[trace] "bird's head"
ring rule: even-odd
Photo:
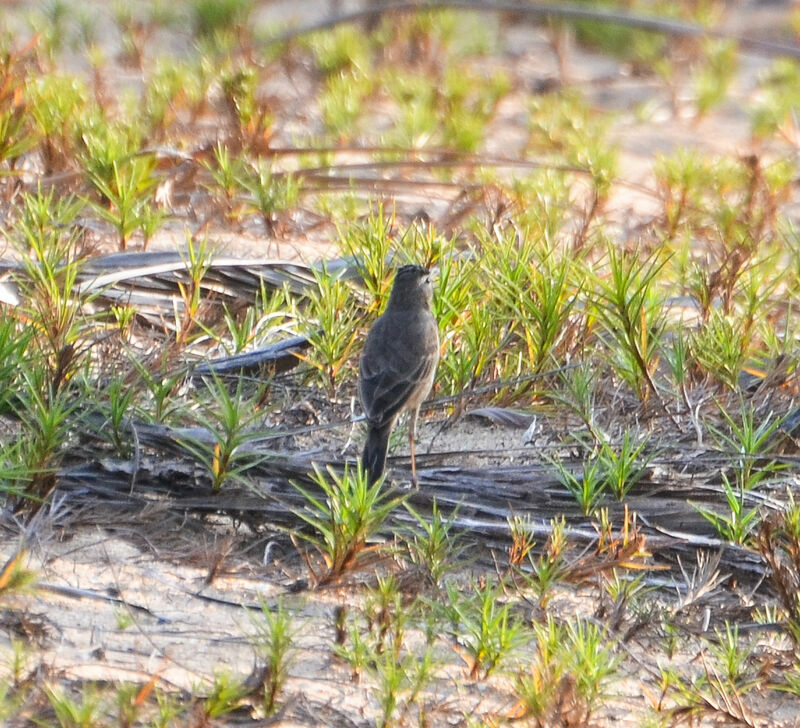
[[[388,306],[395,308],[406,308],[420,306],[430,309],[433,299],[433,289],[430,271],[422,266],[414,265],[404,265],[397,270]]]

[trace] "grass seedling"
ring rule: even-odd
[[[251,398],[243,395],[243,378],[238,378],[235,389],[231,392],[228,383],[212,373],[212,377],[205,380],[206,388],[198,398],[199,413],[198,424],[207,428],[208,439],[187,437],[182,440],[182,445],[207,468],[211,478],[212,491],[218,492],[227,481],[244,481],[246,473],[266,456],[246,447],[260,434],[252,428],[263,415],[256,403],[262,399],[259,391]]]
[[[358,303],[350,286],[340,278],[330,275],[325,271],[314,271],[317,287],[309,292],[307,306],[299,311],[300,327],[311,343],[310,353],[306,357],[306,361],[318,370],[331,396],[335,398],[341,376],[353,358],[351,354],[357,339],[360,314]]]
[[[618,629],[627,611],[642,617],[647,609],[643,598],[654,589],[646,585],[643,574],[633,578],[621,574],[617,569],[613,569],[611,576],[604,576],[602,586],[603,590],[611,601],[610,610],[609,628],[613,630]]]
[[[176,301],[174,305],[175,331],[175,341],[178,346],[184,346],[189,342],[191,334],[201,321],[204,302],[202,281],[213,262],[213,253],[206,238],[197,242],[187,233],[187,243],[183,258],[186,268],[186,277],[178,282],[181,300],[180,304]]]
[[[386,305],[391,288],[389,272],[391,252],[394,246],[394,241],[396,224],[395,213],[385,214],[383,204],[379,203],[370,209],[369,213],[365,219],[351,221],[338,227],[338,246],[343,256],[352,256],[357,264],[365,286],[372,300],[371,308],[380,313]]]
[[[347,662],[351,669],[351,680],[355,682],[360,680],[368,665],[373,662],[376,653],[372,636],[369,632],[364,630],[357,620],[353,619],[346,621],[349,612],[341,607],[337,612],[337,620],[336,624],[337,640],[333,647],[333,651],[338,657]]]
[[[369,665],[368,670],[377,685],[376,694],[380,712],[376,720],[377,728],[389,728],[403,723],[414,705],[420,701],[422,692],[430,683],[437,665],[431,645],[427,645],[421,655],[414,652],[397,652],[391,650],[381,653],[374,662]],[[418,706],[421,718],[424,706]]]
[[[737,50],[735,44],[730,41],[707,40],[704,44],[703,57],[705,61],[694,71],[692,79],[698,116],[703,117],[724,100],[737,69]]]
[[[770,414],[764,416],[757,412],[753,406],[740,401],[740,418],[736,421],[724,408],[720,407],[720,412],[728,426],[730,432],[711,426],[711,431],[718,443],[736,458],[737,467],[742,473],[741,477],[744,487],[751,490],[767,475],[781,468],[774,460],[760,466],[757,459],[768,452],[772,436],[781,425],[781,419]]]
[[[515,691],[519,701],[515,713],[520,717],[531,719],[534,725],[543,728],[552,724],[554,717],[571,725],[588,725],[592,714],[609,697],[608,686],[614,679],[621,658],[616,657],[606,635],[593,623],[577,621],[562,625],[557,624],[551,615],[544,624],[534,624],[536,647],[529,672],[518,672],[515,681]]]
[[[131,446],[129,430],[130,426],[130,414],[133,409],[134,398],[138,391],[129,385],[123,377],[115,376],[109,382],[106,392],[108,400],[108,414],[107,419],[100,430],[109,440],[117,453],[122,457],[128,457],[131,451]]]
[[[254,168],[245,170],[244,176],[239,178],[239,183],[248,195],[246,199],[252,211],[258,213],[262,218],[267,234],[273,237],[276,233],[280,214],[290,209],[296,204],[300,191],[299,183],[296,177],[288,173],[273,173],[271,165],[260,159]]]
[[[596,624],[581,620],[576,620],[567,624],[565,648],[570,656],[571,668],[576,679],[576,692],[585,701],[588,711],[592,712],[608,698],[607,685],[615,679],[615,672],[622,658],[614,655],[614,646],[606,633]]]
[[[662,679],[665,691],[671,694],[675,701],[679,710],[684,714],[702,717],[707,716],[716,722],[722,721],[727,723],[744,725],[755,722],[751,709],[743,699],[743,692],[724,676],[720,676],[703,658],[704,673],[685,678],[674,670],[662,668]]]
[[[558,460],[554,459],[550,461],[555,470],[555,476],[561,483],[573,496],[580,507],[583,514],[590,515],[601,501],[604,491],[609,483],[608,479],[604,477],[601,466],[601,460],[597,457],[591,457],[583,462],[579,477],[575,475]]]
[[[154,176],[155,160],[153,156],[136,156],[126,160],[112,161],[110,179],[101,174],[90,172],[89,177],[92,184],[100,194],[103,200],[99,203],[91,202],[94,212],[102,219],[109,223],[117,232],[120,250],[126,250],[132,234],[144,226],[150,236],[161,220],[151,209],[156,181]]]
[[[647,437],[637,444],[631,431],[626,431],[618,450],[605,441],[601,442],[597,459],[601,476],[606,486],[618,500],[622,501],[628,493],[643,477],[649,466],[649,460],[642,457],[648,443]]]
[[[403,648],[408,624],[413,610],[403,606],[403,596],[399,591],[397,579],[391,574],[386,577],[377,577],[377,587],[368,591],[365,603],[364,612],[366,619],[367,629],[372,637],[375,653],[380,655],[388,651],[396,657]]]
[[[23,194],[19,217],[11,231],[11,237],[22,258],[22,270],[17,279],[25,304],[22,309],[31,326],[33,350],[31,356],[42,359],[41,366],[48,368],[47,381],[40,382],[54,395],[58,394],[78,369],[81,357],[80,345],[91,323],[90,319],[84,318],[83,307],[90,297],[77,295],[75,291],[80,265],[77,236],[72,225],[81,208],[81,203],[71,198],[56,198],[52,189],[46,194],[40,190],[35,194]]]
[[[190,17],[194,33],[202,38],[211,38],[216,35],[231,31],[235,28],[244,24],[253,6],[252,0],[192,0],[189,4]]]
[[[136,414],[146,420],[160,424],[168,424],[177,419],[184,410],[184,405],[178,398],[180,388],[185,378],[185,372],[181,370],[176,371],[171,374],[167,372],[166,356],[160,368],[152,371],[134,355],[130,355],[130,361],[140,377],[140,384],[149,395],[149,401],[134,405]],[[131,387],[133,391],[139,387]]]
[[[502,361],[503,377],[513,378],[522,372],[516,360],[524,361],[523,370],[537,372],[553,365],[563,351],[564,336],[568,329],[567,324],[576,299],[570,280],[572,261],[567,255],[557,259],[555,253],[546,249],[534,237],[519,239],[519,230],[511,227],[491,235],[481,233],[480,277],[486,280],[486,302],[477,305],[486,311],[492,324],[476,332],[482,334],[481,339],[471,345],[480,349],[480,360],[487,359],[489,366],[494,358]],[[518,390],[510,394],[515,400],[524,393]],[[474,302],[468,308],[474,315],[476,307]],[[470,320],[466,317],[461,328]],[[500,321],[508,323],[498,327]]]
[[[15,413],[23,425],[23,430],[16,439],[0,447],[0,457],[3,461],[3,471],[0,480],[0,491],[13,496],[33,507],[37,507],[44,499],[48,498],[56,484],[56,473],[64,455],[78,405],[71,393],[64,389],[53,392],[49,385],[48,375],[40,366],[22,372],[22,387],[14,404]]]
[[[615,356],[613,366],[619,375],[644,402],[650,395],[659,396],[653,376],[657,364],[664,327],[663,320],[663,308],[655,293],[656,278],[666,263],[666,259],[660,261],[655,253],[639,262],[638,256],[627,258],[612,242],[606,248],[608,259],[608,275],[595,278],[598,288],[595,301],[596,315],[610,341],[610,347]]]
[[[226,219],[230,221],[236,220],[241,215],[240,206],[236,202],[236,195],[240,188],[241,180],[246,178],[247,170],[246,164],[241,157],[233,155],[227,147],[219,143],[215,146],[213,161],[209,160],[202,163],[211,175],[214,184],[208,184],[207,188],[215,197],[224,211]]]
[[[758,523],[759,511],[758,506],[746,507],[751,500],[747,495],[759,486],[764,480],[784,467],[774,461],[758,462],[768,448],[772,436],[782,421],[767,414],[760,423],[756,423],[760,417],[753,407],[742,402],[739,421],[734,420],[724,409],[720,409],[729,429],[728,433],[716,427],[710,428],[713,435],[734,459],[731,475],[722,472],[723,492],[729,509],[727,514],[699,505],[694,506],[717,530],[722,537],[740,545],[746,542]]]
[[[84,688],[79,699],[73,698],[65,689],[58,685],[45,685],[44,692],[54,713],[60,728],[96,728],[101,724],[103,707],[98,689],[94,685],[89,685]]]
[[[75,124],[82,116],[82,108],[90,94],[86,85],[76,77],[51,74],[31,79],[26,89],[29,113],[35,121],[37,133],[41,140],[40,146],[43,157],[45,176],[49,176],[67,167],[74,154]]]
[[[309,563],[315,581],[320,585],[338,578],[348,570],[354,567],[367,547],[368,540],[378,532],[391,512],[406,500],[408,494],[395,496],[386,491],[383,478],[370,485],[367,474],[359,464],[355,470],[347,466],[341,475],[328,466],[327,474],[316,466],[311,479],[322,492],[323,497],[293,482],[293,486],[302,494],[306,501],[305,508],[294,513],[311,527],[314,533],[298,535],[310,543],[325,562],[325,570],[318,574]]]
[[[691,336],[691,357],[703,371],[707,372],[715,379],[734,392],[738,387],[739,377],[750,352],[750,330],[743,330],[743,321],[737,315],[726,315],[721,310],[713,309],[702,327]]]
[[[115,610],[114,614],[116,627],[119,631],[123,631],[131,627],[135,623],[130,610],[126,608],[120,608]]]
[[[716,641],[709,642],[709,647],[722,671],[722,676],[741,689],[746,686],[749,671],[748,663],[754,652],[755,645],[743,645],[740,638],[738,625],[732,625],[726,619],[724,631],[719,629],[715,629]]]
[[[743,485],[742,481],[737,476],[737,485],[732,484],[727,475],[722,473],[723,491],[728,507],[728,513],[719,513],[713,509],[696,504],[692,504],[702,516],[714,526],[720,536],[736,544],[744,544],[758,524],[759,512],[758,507],[746,508],[746,501],[747,490]]]
[[[335,27],[332,31],[313,34],[306,37],[302,44],[313,53],[315,65],[318,73],[329,78],[342,75],[348,71],[354,72],[358,70],[365,71],[370,68],[370,57],[371,53],[369,37],[355,26],[346,24]]]
[[[264,676],[263,693],[263,707],[266,715],[271,715],[279,708],[278,699],[286,683],[293,656],[292,648],[295,640],[295,631],[291,615],[280,600],[273,609],[265,603],[261,602],[261,612],[253,614],[253,623],[257,631],[251,638],[257,657],[263,665],[262,671]]]
[[[403,505],[416,521],[414,527],[408,529],[402,536],[402,542],[406,556],[413,568],[419,569],[427,581],[436,588],[441,586],[443,577],[449,572],[457,568],[459,556],[461,549],[458,543],[458,535],[453,532],[457,513],[453,512],[447,519],[443,516],[436,500],[434,499],[429,517],[418,512],[407,502]]]
[[[30,328],[26,329],[22,328],[17,320],[9,316],[4,312],[0,312],[0,382],[4,383],[0,390],[0,412],[6,412],[13,399],[13,393],[18,387],[17,381],[26,359],[26,354],[33,332]]]
[[[565,535],[566,523],[563,518],[551,520],[551,531],[546,542],[539,555],[535,555],[533,550],[535,543],[529,521],[516,517],[509,521],[509,526],[512,536],[512,550],[510,554],[511,573],[519,589],[531,589],[536,596],[541,607],[545,608],[553,588],[566,573],[565,553],[567,544]]]
[[[491,366],[493,357],[500,350],[498,336],[502,335],[502,331],[497,325],[497,320],[487,300],[478,300],[470,311],[461,313],[459,329],[449,337],[445,355],[439,363],[439,376],[445,391],[457,394],[474,389]]]
[[[508,563],[511,568],[522,567],[530,557],[531,551],[535,547],[536,543],[534,536],[533,526],[529,517],[524,518],[516,515],[507,520],[511,538],[508,555]]]
[[[341,621],[336,631],[349,636],[349,644],[336,644],[333,651],[349,663],[354,672],[354,678],[368,677],[375,687],[370,689],[378,702],[379,712],[375,725],[388,727],[404,721],[415,706],[420,713],[423,709],[421,703],[423,691],[432,679],[437,664],[433,649],[437,631],[428,621],[425,626],[425,642],[421,645],[409,646],[408,629],[420,603],[406,604],[394,575],[378,579],[378,587],[368,591],[363,616],[351,621],[345,628],[343,611],[339,613]]]
[[[208,696],[200,700],[203,714],[209,719],[216,719],[226,715],[237,709],[249,692],[248,688],[242,681],[226,671],[220,671],[215,674],[211,690]]]
[[[800,80],[800,68],[794,60],[780,59],[773,62],[771,68],[762,76],[760,100],[753,107],[751,113],[751,128],[755,136],[765,139],[775,135],[792,146],[796,145],[797,134],[795,114],[800,102],[799,86]]]
[[[364,111],[365,104],[374,88],[374,78],[356,69],[351,69],[328,77],[324,94],[320,98],[320,106],[326,128],[331,135],[339,142],[353,138],[358,134],[356,127],[358,120]]]
[[[453,583],[447,585],[447,599],[445,610],[450,622],[453,638],[459,641],[471,679],[485,679],[506,660],[528,639],[524,626],[512,613],[511,603],[500,604],[502,591],[499,585],[488,583],[480,585],[473,582],[472,587],[474,595],[464,596]]]
[[[237,65],[221,74],[220,83],[228,112],[238,132],[239,145],[258,153],[266,150],[273,119],[268,106],[261,102],[257,94],[259,78],[256,70],[246,65]],[[260,205],[264,194],[263,190],[256,195]],[[262,167],[260,159],[257,165],[260,177]]]

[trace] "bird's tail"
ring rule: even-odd
[[[382,427],[369,426],[367,437],[362,456],[362,466],[368,474],[370,485],[374,484],[382,475],[384,471],[391,429],[391,422]]]

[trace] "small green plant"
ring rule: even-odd
[[[709,40],[704,43],[703,57],[705,61],[693,73],[693,83],[696,99],[697,112],[699,116],[705,116],[711,110],[723,101],[736,72],[737,64],[737,47],[732,41],[715,41]]]
[[[196,242],[187,232],[186,245],[185,251],[182,255],[186,267],[185,274],[178,281],[181,302],[174,305],[175,313],[175,343],[180,346],[185,345],[189,342],[196,328],[201,328],[202,314],[209,304],[204,300],[203,281],[206,273],[212,264],[214,254],[206,237]]]
[[[681,713],[700,717],[707,716],[713,719],[724,719],[727,723],[734,719],[740,723],[748,722],[751,712],[747,704],[743,699],[746,690],[732,683],[727,676],[721,675],[703,658],[702,665],[705,672],[686,677],[671,669],[661,668],[664,694],[669,694],[674,700]]]
[[[277,173],[272,171],[271,165],[260,159],[254,168],[247,168],[239,179],[239,184],[247,194],[244,199],[249,206],[250,210],[260,215],[268,234],[273,237],[277,232],[280,215],[294,206],[300,194],[300,186],[297,177],[289,173]]]
[[[609,347],[614,356],[613,365],[619,375],[643,401],[652,395],[658,397],[658,391],[653,377],[657,363],[664,329],[663,308],[655,290],[656,279],[666,262],[654,254],[640,261],[636,255],[629,258],[617,249],[614,243],[609,243],[606,248],[608,259],[608,275],[596,278],[597,290],[595,302],[597,318],[610,342]]]
[[[216,35],[233,30],[237,26],[244,24],[253,5],[253,0],[192,0],[189,4],[190,16],[194,32],[201,37],[210,38]]]
[[[314,272],[317,287],[310,290],[306,306],[299,311],[300,327],[311,343],[311,352],[305,357],[307,362],[317,369],[331,396],[335,397],[342,375],[352,359],[351,355],[358,336],[358,323],[361,314],[353,289],[345,281],[322,270]]]
[[[437,665],[431,644],[426,644],[422,653],[392,649],[384,651],[368,666],[368,670],[377,687],[376,695],[380,708],[380,712],[375,724],[380,728],[389,728],[395,725],[406,716],[414,705],[422,702],[422,692],[429,684]],[[423,715],[423,706],[419,705],[419,713]]]
[[[800,656],[800,508],[791,490],[787,486],[787,501],[783,510],[764,519],[761,523],[754,540],[756,546],[769,570],[768,577],[778,596],[779,603],[785,617],[789,635],[794,643],[795,654]],[[773,614],[768,616],[777,617],[775,609]]]
[[[126,458],[131,453],[131,444],[129,431],[130,427],[130,414],[133,410],[134,401],[137,391],[122,376],[114,376],[109,382],[106,392],[108,399],[108,412],[107,419],[98,431],[108,438],[117,453]]]
[[[326,82],[326,88],[319,101],[326,128],[331,135],[338,141],[344,140],[355,137],[357,133],[356,127],[358,120],[364,111],[364,105],[374,88],[374,79],[369,75],[357,69],[350,69],[329,76]]]
[[[719,310],[712,310],[703,326],[691,336],[690,354],[693,361],[712,377],[730,389],[735,391],[738,387],[739,377],[750,352],[752,330],[741,317],[734,314],[728,315]]]
[[[52,74],[38,76],[30,80],[26,89],[29,111],[36,124],[36,128],[41,140],[40,147],[43,157],[45,175],[49,176],[67,167],[75,152],[74,142],[76,121],[81,118],[81,111],[85,101],[90,96],[85,83],[76,77]]]
[[[295,634],[291,615],[280,600],[273,609],[262,601],[261,612],[251,616],[257,632],[250,638],[257,656],[263,665],[264,682],[263,687],[263,707],[267,715],[273,714],[279,707],[278,700],[288,678],[288,672],[292,662],[292,650]]]
[[[600,442],[600,446],[597,459],[601,476],[606,486],[618,500],[622,501],[631,489],[642,479],[648,468],[648,459],[643,456],[648,444],[647,437],[637,444],[634,436],[631,431],[626,430],[619,448],[615,448],[604,440]]]
[[[0,446],[0,460],[2,467],[0,478],[0,492],[17,499],[19,503],[36,508],[49,497],[55,486],[58,468],[66,453],[78,405],[70,391],[64,388],[54,392],[49,385],[48,373],[37,367],[23,372],[21,388],[17,395],[13,408],[23,427],[21,434],[15,439]]]
[[[349,71],[367,71],[370,67],[370,47],[369,36],[363,33],[357,26],[345,24],[337,26],[332,30],[309,35],[304,39],[303,44],[314,54],[314,61],[318,72],[323,75],[329,77]]]
[[[237,130],[239,145],[257,152],[263,151],[270,136],[273,118],[268,108],[258,97],[258,76],[256,70],[249,65],[237,65],[224,71],[219,80],[228,112]],[[267,167],[262,167],[260,159],[257,166],[259,174],[255,183],[263,187],[271,181]],[[260,205],[267,197],[266,190],[259,190],[256,195]],[[246,173],[248,168],[243,167],[242,171]],[[242,180],[249,180],[246,175]]]
[[[765,138],[774,135],[787,142],[793,147],[797,144],[797,134],[794,116],[800,100],[798,81],[800,81],[800,66],[795,60],[786,58],[774,61],[768,73],[764,74],[761,84],[763,93],[761,99],[752,108],[751,127],[756,137]]]
[[[597,625],[579,620],[560,626],[549,614],[544,624],[534,624],[536,647],[529,672],[518,672],[515,682],[515,691],[519,700],[519,716],[532,719],[537,726],[545,726],[562,711],[568,712],[570,724],[588,725],[592,714],[609,697],[608,686],[615,678],[620,658],[614,655],[613,645]]]
[[[486,678],[506,660],[528,639],[524,626],[513,613],[511,603],[501,604],[500,599],[502,591],[499,585],[488,583],[481,585],[473,582],[472,587],[474,594],[469,596],[462,594],[454,584],[447,584],[447,601],[445,608],[451,626],[452,636],[461,643],[470,679]]]
[[[215,719],[226,715],[237,709],[248,694],[248,689],[242,681],[227,671],[220,671],[215,674],[210,693],[204,698],[198,699],[204,715],[209,719]]]
[[[728,513],[719,513],[715,510],[698,504],[692,504],[705,519],[710,522],[723,538],[737,544],[744,544],[758,524],[759,510],[757,505],[747,509],[747,491],[739,481],[738,486],[732,484],[727,475],[722,473],[723,491],[728,507]]]
[[[713,509],[695,504],[695,508],[715,527],[721,536],[737,544],[742,544],[747,541],[758,523],[760,509],[751,494],[764,480],[785,467],[773,460],[764,462],[763,456],[768,451],[772,436],[780,425],[782,421],[769,415],[762,417],[752,405],[748,405],[741,401],[740,406],[740,415],[737,421],[724,409],[719,408],[728,427],[728,432],[716,427],[710,428],[715,438],[725,449],[733,461],[731,474],[721,473],[723,490],[728,508],[728,513],[719,513]]]
[[[606,575],[603,580],[603,590],[611,602],[610,608],[611,618],[609,625],[610,629],[615,630],[619,627],[624,616],[629,611],[639,618],[645,618],[652,609],[646,605],[644,597],[655,589],[647,585],[643,575],[632,577],[614,568],[610,577]]]
[[[198,399],[199,414],[198,423],[207,427],[207,437],[186,437],[181,441],[183,446],[207,468],[211,478],[212,491],[218,492],[226,482],[233,480],[241,481],[245,479],[246,473],[266,457],[247,446],[260,435],[253,427],[262,414],[256,404],[261,398],[261,393],[257,391],[254,397],[245,397],[243,393],[243,378],[238,378],[235,389],[231,392],[228,383],[213,372],[210,378],[205,379],[206,388]]]
[[[102,719],[102,711],[101,698],[97,687],[93,685],[87,685],[83,690],[79,698],[75,698],[59,685],[45,685],[44,692],[54,713],[60,728],[96,728]]]
[[[580,507],[583,514],[588,515],[592,513],[600,502],[609,481],[603,476],[600,459],[596,457],[591,457],[583,462],[580,475],[576,475],[562,464],[560,460],[551,460],[557,478],[561,483],[573,496]]]
[[[123,631],[128,629],[135,623],[130,610],[126,608],[121,608],[116,610],[115,609],[114,617],[115,615],[116,626],[118,630]]]
[[[743,645],[740,638],[738,625],[733,625],[726,619],[724,631],[719,629],[715,629],[716,641],[709,641],[709,648],[721,668],[722,674],[732,684],[743,689],[746,685],[750,671],[748,663],[754,652],[755,645]]]
[[[185,372],[181,370],[168,372],[166,355],[162,358],[162,363],[156,367],[149,368],[135,355],[131,353],[130,360],[139,377],[138,386],[130,388],[137,392],[139,386],[143,386],[147,393],[138,404],[134,402],[134,410],[137,415],[148,421],[160,424],[167,424],[177,419],[184,410],[183,404],[177,400],[180,387],[185,378]]]
[[[351,256],[355,259],[365,286],[372,300],[371,307],[377,311],[382,311],[390,293],[391,285],[389,273],[391,253],[395,245],[396,225],[395,213],[386,214],[382,203],[371,208],[366,218],[347,222],[338,227],[338,244],[343,256]]]
[[[339,474],[329,466],[326,473],[316,466],[311,479],[322,492],[322,497],[305,487],[292,483],[305,499],[307,505],[301,510],[294,513],[312,528],[313,534],[297,534],[312,545],[323,560],[326,569],[319,573],[308,563],[317,584],[323,584],[335,579],[356,565],[368,542],[383,525],[390,513],[407,499],[407,494],[396,496],[386,492],[382,478],[370,485],[368,476],[359,463],[355,470],[346,465],[343,473]]]
[[[430,518],[418,512],[407,501],[404,505],[416,522],[413,528],[409,528],[403,535],[402,542],[406,556],[413,567],[419,569],[435,588],[441,586],[443,577],[457,567],[457,559],[460,549],[458,542],[458,535],[453,532],[457,515],[454,511],[448,518],[444,517],[436,500],[434,498]]]
[[[12,241],[22,257],[22,270],[16,275],[24,303],[22,310],[31,324],[32,341],[28,355],[48,371],[42,383],[53,396],[63,389],[81,365],[81,346],[93,324],[91,318],[85,315],[82,307],[92,299],[90,295],[78,295],[76,285],[81,266],[80,252],[73,224],[82,207],[81,203],[69,197],[58,198],[52,189],[46,194],[40,189],[34,194],[23,194],[18,218],[10,232]]]
[[[245,179],[247,174],[246,162],[239,156],[233,155],[227,146],[219,143],[214,147],[213,160],[204,161],[203,166],[211,174],[212,182],[207,185],[207,189],[213,194],[223,209],[227,220],[232,221],[236,220],[241,214],[241,203],[237,201],[241,180]]]
[[[405,603],[396,579],[391,575],[385,578],[379,577],[377,587],[368,591],[363,614],[344,625],[344,611],[340,611],[340,622],[336,628],[343,638],[334,647],[335,653],[351,665],[354,679],[368,678],[374,686],[370,688],[378,703],[380,713],[376,718],[376,725],[386,728],[406,719],[414,708],[420,718],[424,715],[425,700],[423,692],[433,677],[438,664],[434,655],[434,647],[438,632],[433,623],[432,611],[428,610],[423,627],[424,637],[422,644],[408,639],[409,628],[415,626],[415,618],[420,616],[421,602]]]
[[[509,557],[509,563],[512,575],[518,588],[524,590],[530,589],[538,599],[540,606],[545,607],[555,586],[566,574],[567,566],[565,557],[567,545],[566,534],[566,523],[563,517],[559,519],[551,519],[549,536],[538,556],[534,552],[535,543],[532,524],[529,519],[515,517],[509,520],[509,527],[512,538],[512,545]]]

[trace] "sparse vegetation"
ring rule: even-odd
[[[270,4],[247,0],[74,4],[7,3],[0,35],[0,325],[0,526],[6,546],[0,578],[0,723],[78,728],[127,728],[322,721],[338,702],[307,692],[312,673],[380,728],[453,724],[604,725],[625,709],[639,725],[772,724],[800,716],[800,511],[797,502],[797,296],[800,289],[800,236],[794,222],[799,64],[783,57],[743,85],[735,39],[671,35],[598,20],[546,19],[547,41],[522,50],[512,31],[528,15],[427,9],[377,15],[294,35],[271,23]],[[427,426],[421,488],[406,490],[403,426],[395,428],[387,477],[371,485],[358,464],[357,362],[365,331],[386,304],[395,267],[410,261],[433,267],[442,352]],[[582,2],[587,12],[614,7],[710,27],[727,11],[720,2]],[[165,578],[143,569],[145,589],[129,576],[137,561],[104,551],[115,538],[176,569]],[[751,109],[736,144],[702,145],[731,105]],[[206,634],[225,650],[200,660],[162,637]],[[185,604],[202,604],[203,619],[187,625],[157,597],[177,584]],[[603,71],[586,75],[603,83],[572,83],[570,47],[575,41]],[[628,132],[664,152],[633,176]],[[56,617],[65,600],[82,600],[75,621],[107,608],[103,618],[61,630]],[[215,609],[250,615],[214,632]],[[59,561],[92,547],[92,558],[60,574]],[[468,436],[467,413],[496,423],[489,444],[483,422]],[[635,88],[635,103],[614,94],[617,75]],[[674,145],[665,117],[696,144]],[[191,587],[180,567],[204,571]],[[262,349],[257,364],[232,357]],[[642,690],[615,693],[636,680]]]

